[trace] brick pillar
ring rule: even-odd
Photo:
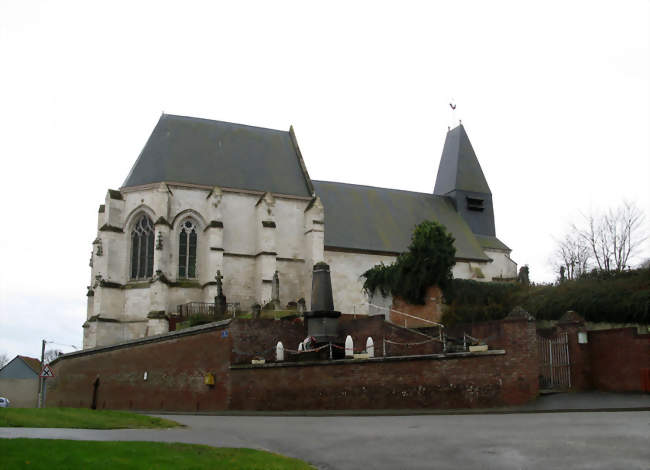
[[[500,335],[502,342],[501,347],[506,350],[508,358],[505,369],[501,370],[503,384],[502,399],[504,403],[517,404],[523,404],[536,398],[539,392],[539,361],[537,349],[537,340],[536,329],[534,320],[527,318],[507,318],[499,322],[502,330]]]

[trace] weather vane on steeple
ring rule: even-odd
[[[448,130],[451,130],[452,126],[456,127],[457,123],[463,124],[460,120],[457,120],[456,111],[457,106],[455,101],[452,97],[449,103],[449,107],[451,108],[451,125],[448,126]]]

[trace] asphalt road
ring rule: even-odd
[[[135,440],[197,443],[215,446],[246,447],[268,450],[303,459],[322,469],[562,469],[650,469],[650,411],[629,412],[593,412],[518,414],[462,415],[299,417],[240,416],[207,416],[185,415],[165,416],[189,426],[184,429],[156,430],[107,430],[0,428],[0,438],[25,437],[95,440]]]

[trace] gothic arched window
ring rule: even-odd
[[[154,227],[150,218],[143,214],[137,221],[131,232],[131,279],[144,279],[152,277],[153,273],[154,243]]]
[[[180,278],[196,278],[196,264],[197,242],[197,225],[190,220],[185,220],[181,226],[181,230],[179,236],[179,253],[178,276]]]

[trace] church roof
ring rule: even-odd
[[[312,193],[310,180],[292,131],[283,131],[212,120],[163,114],[152,133],[125,181],[122,187],[130,187],[160,182],[186,183],[270,192],[274,193],[309,197]]]
[[[455,190],[460,190],[481,193],[492,194],[464,127],[462,124],[447,133],[433,194],[444,195]]]
[[[495,236],[492,236],[475,234],[474,235],[479,243],[483,248],[488,250],[493,249],[508,251],[511,251],[509,247]]]
[[[352,250],[397,253],[405,251],[408,247],[414,227],[425,220],[434,220],[444,225],[455,239],[456,258],[485,261],[490,259],[483,251],[481,245],[467,224],[457,212],[448,198],[430,194],[333,182],[313,181],[315,191],[322,201],[325,212],[325,246]]]

